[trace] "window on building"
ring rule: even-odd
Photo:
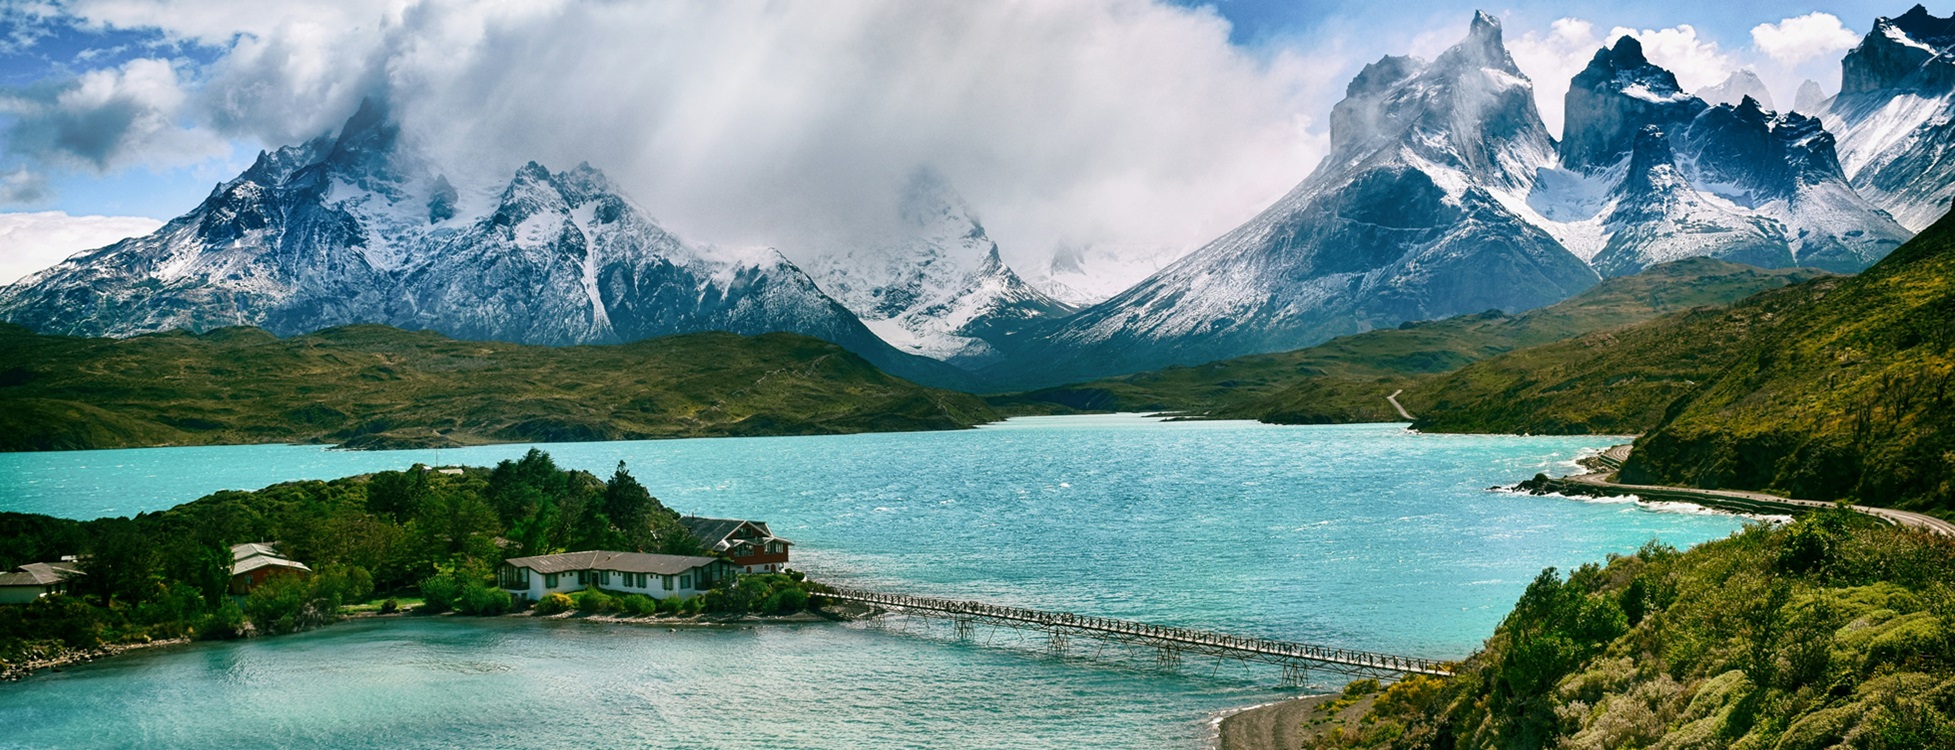
[[[691,575],[683,575],[680,577],[679,588],[684,589],[691,589],[693,588]]]
[[[578,586],[587,586],[590,582],[590,571],[584,570],[579,570],[576,575]]]
[[[548,588],[554,588],[558,586],[559,582],[559,575],[554,573],[545,574],[545,586]]]
[[[669,591],[674,589],[674,577],[670,575],[662,575],[662,589]]]

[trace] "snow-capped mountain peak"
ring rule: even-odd
[[[1935,17],[1918,4],[1901,17],[1877,19],[1862,41],[1842,59],[1842,91],[1819,113],[1829,130],[1838,135],[1841,165],[1855,190],[1916,231],[1942,217],[1955,193],[1955,16]]]
[[[996,342],[1035,321],[1067,315],[1073,309],[1028,284],[1003,262],[998,249],[962,198],[937,171],[925,168],[915,171],[899,195],[896,208],[898,230],[890,237],[826,253],[810,267],[821,286],[858,316],[883,339],[900,350],[938,359],[974,363],[996,358]]]
[[[1719,84],[1705,88],[1697,93],[1699,97],[1711,104],[1739,104],[1746,98],[1755,99],[1763,109],[1772,110],[1776,108],[1768,88],[1755,72],[1748,68],[1736,71]]]
[[[705,329],[754,334],[788,330],[834,341],[899,375],[950,386],[971,382],[962,372],[893,351],[779,253],[688,245],[664,230],[588,163],[555,174],[538,162],[526,163],[472,209],[428,161],[402,143],[383,106],[368,102],[335,137],[267,152],[239,177],[220,185],[202,205],[151,234],[85,253],[0,291],[0,318],[52,333],[119,336],[181,328],[256,325],[285,336],[355,322],[437,330],[455,337],[558,345],[625,341]]]

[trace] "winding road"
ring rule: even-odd
[[[1414,421],[1415,418],[1396,400],[1397,396],[1403,393],[1403,389],[1398,389],[1386,397],[1386,399],[1402,418],[1408,421]]]
[[[1771,512],[1775,510],[1796,513],[1835,506],[1833,502],[1788,498],[1757,492],[1627,484],[1609,481],[1608,477],[1628,458],[1630,445],[1621,445],[1610,448],[1597,458],[1610,470],[1563,477],[1555,481],[1639,496],[1646,500],[1682,501],[1723,509],[1747,512]],[[1955,524],[1932,516],[1901,510],[1860,505],[1852,505],[1852,510],[1898,525],[1923,529],[1940,535],[1955,536]]]

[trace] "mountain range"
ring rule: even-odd
[[[155,233],[82,254],[0,290],[0,318],[46,334],[105,336],[250,324],[285,337],[349,323],[378,323],[466,338],[550,345],[613,343],[695,331],[794,332],[835,342],[891,373],[930,385],[975,390],[1035,387],[1310,346],[1338,336],[1493,309],[1516,313],[1559,302],[1607,279],[1683,258],[1708,257],[1766,267],[1858,272],[1892,251],[1948,204],[1955,83],[1955,22],[1916,9],[1882,20],[1843,61],[1843,90],[1810,113],[1773,111],[1755,77],[1740,76],[1693,96],[1627,36],[1597,51],[1566,93],[1566,125],[1557,139],[1540,120],[1532,83],[1512,61],[1496,18],[1476,13],[1464,39],[1431,61],[1390,55],[1362,69],[1331,113],[1331,154],[1293,190],[1250,221],[1104,300],[1067,285],[1060,257],[1029,280],[1008,265],[980,221],[941,174],[918,169],[895,206],[899,229],[885,238],[833,249],[801,266],[769,248],[723,248],[678,239],[589,164],[558,173],[532,161],[495,188],[458,189],[400,133],[383,102],[367,101],[334,136],[263,153],[251,167]]]

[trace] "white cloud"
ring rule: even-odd
[[[68,81],[0,94],[0,111],[15,118],[7,130],[7,150],[43,163],[78,163],[102,172],[134,165],[173,166],[197,162],[229,150],[223,140],[182,120],[187,94],[171,61],[145,58],[129,61],[120,67],[92,70]]]
[[[78,252],[105,246],[129,237],[149,234],[163,223],[146,217],[107,216],[71,216],[61,211],[25,213],[0,213],[0,284],[7,284],[51,266]]]
[[[1550,132],[1559,133],[1563,127],[1565,97],[1573,77],[1582,70],[1604,42],[1596,34],[1593,24],[1586,20],[1569,17],[1552,22],[1547,33],[1529,31],[1508,40],[1509,51],[1516,64],[1534,82],[1538,106],[1543,120]]]
[[[17,205],[38,203],[49,197],[49,189],[44,175],[35,172],[21,165],[13,171],[0,175],[0,205]]]
[[[1792,66],[1820,56],[1835,56],[1856,46],[1861,38],[1859,34],[1846,28],[1838,17],[1825,12],[1815,12],[1802,16],[1786,18],[1775,24],[1760,24],[1751,30],[1753,44],[1758,50],[1774,60]]]
[[[1620,27],[1613,28],[1607,37],[1611,42],[1625,35],[1632,36],[1642,43],[1646,57],[1652,62],[1673,72],[1684,90],[1693,92],[1722,82],[1743,66],[1733,56],[1723,51],[1716,41],[1700,36],[1697,29],[1687,23],[1670,28],[1637,30]]]
[[[1530,31],[1509,42],[1510,50],[1517,64],[1535,81],[1542,116],[1551,132],[1559,133],[1562,127],[1564,98],[1573,76],[1584,68],[1601,47],[1611,46],[1623,36],[1632,36],[1643,45],[1645,56],[1652,62],[1673,72],[1684,90],[1694,92],[1720,83],[1745,65],[1736,56],[1724,50],[1716,41],[1700,35],[1696,27],[1686,24],[1660,29],[1635,29],[1617,26],[1600,35],[1592,21],[1570,17],[1554,21],[1546,33]]]
[[[269,11],[256,1],[84,0],[71,7],[100,25],[160,27],[169,35],[230,46],[192,102],[215,128],[277,144],[312,136],[349,113],[362,94],[388,91],[408,132],[457,168],[500,179],[531,158],[561,170],[585,159],[603,169],[660,219],[690,238],[733,244],[773,244],[787,251],[844,237],[889,213],[900,181],[920,164],[937,167],[974,204],[1007,253],[1040,261],[1057,243],[1193,247],[1231,228],[1303,178],[1324,150],[1323,129],[1303,113],[1324,111],[1342,88],[1346,61],[1287,53],[1263,57],[1228,43],[1228,25],[1212,11],[1138,0],[917,3],[899,0],[805,3],[682,1],[647,4],[438,0],[315,3]]]

